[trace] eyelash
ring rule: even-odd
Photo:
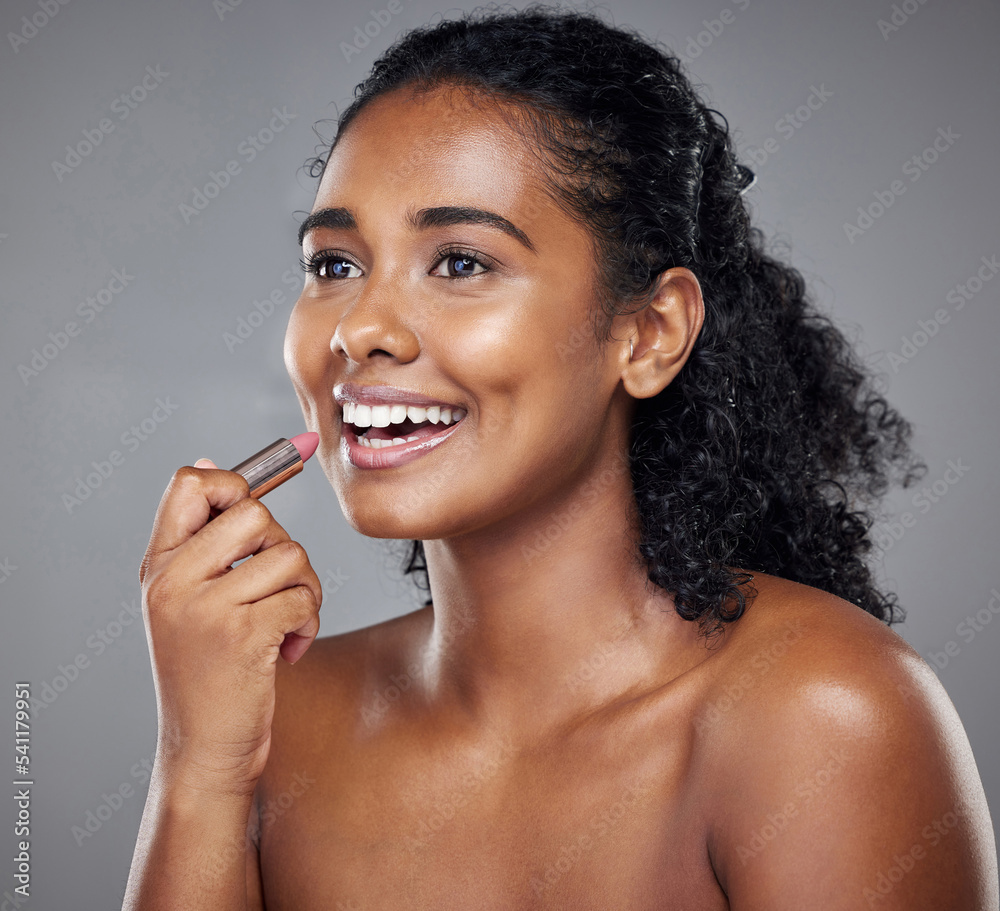
[[[452,257],[467,259],[482,267],[483,271],[466,275],[446,276],[452,279],[465,279],[482,275],[492,271],[492,266],[482,255],[468,249],[451,245],[447,245],[438,248],[435,252],[435,267],[444,259]],[[356,266],[354,262],[348,257],[335,250],[320,250],[305,259],[300,259],[300,263],[304,272],[315,275],[322,281],[335,281],[340,280],[320,275],[320,269],[327,262],[346,262]]]

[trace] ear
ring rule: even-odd
[[[624,357],[628,359],[630,341],[634,347],[621,375],[625,390],[634,398],[649,398],[661,392],[675,377],[689,357],[704,320],[704,304],[700,284],[694,273],[684,267],[676,267],[661,273],[657,280],[652,300],[641,310],[621,319],[626,320],[615,334],[617,338],[623,338]]]

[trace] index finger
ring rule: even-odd
[[[150,563],[158,556],[176,549],[207,524],[210,518],[249,496],[249,484],[243,476],[232,471],[184,466],[175,472],[162,497],[155,516],[149,544],[140,571],[141,581]]]

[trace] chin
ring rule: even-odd
[[[430,514],[417,508],[411,511],[401,512],[390,505],[369,502],[362,505],[356,501],[352,503],[350,497],[340,497],[340,504],[345,517],[355,531],[370,538],[431,540],[450,537],[462,533],[463,527],[454,515],[448,517],[438,512]]]

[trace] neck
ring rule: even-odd
[[[627,462],[617,453],[596,464],[571,488],[502,524],[467,536],[423,542],[434,601],[434,622],[424,666],[435,701],[452,706],[478,724],[534,730],[555,726],[627,694],[652,687],[696,664],[695,651],[700,642],[696,625],[677,617],[672,598],[649,582],[637,548],[639,528]]]

